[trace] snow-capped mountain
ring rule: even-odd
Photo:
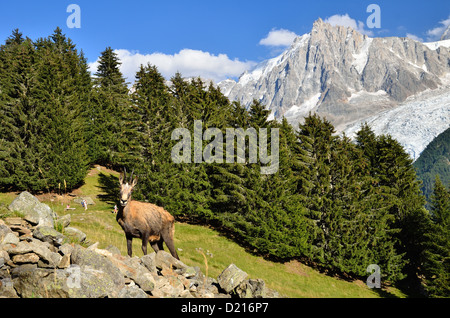
[[[422,129],[412,129],[417,135],[421,130],[430,132],[427,136],[417,137],[418,141],[409,151],[415,158],[430,141],[431,136],[447,129],[450,124],[449,114],[450,102],[450,76],[450,40],[428,43],[421,43],[408,38],[389,37],[385,38],[371,38],[352,29],[340,26],[332,26],[319,19],[314,24],[310,33],[297,37],[292,45],[278,57],[262,62],[253,69],[241,75],[238,81],[227,80],[218,84],[224,94],[232,100],[237,100],[247,106],[255,99],[260,101],[270,109],[274,118],[285,117],[295,126],[311,111],[328,118],[335,126],[338,132],[351,133],[360,122],[370,121],[373,127],[382,127],[380,133],[390,133],[398,139],[396,135],[406,137],[401,124],[396,129],[389,129],[391,120],[398,122],[403,119]],[[428,112],[440,110],[441,122],[437,125],[427,116]]]
[[[443,35],[442,35],[440,40],[450,40],[450,26],[444,31]]]

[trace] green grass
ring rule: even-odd
[[[181,223],[176,223],[175,238],[175,245],[182,261],[191,266],[199,266],[204,274],[208,268],[208,276],[216,278],[227,266],[233,263],[248,273],[251,278],[262,278],[268,287],[276,290],[285,297],[306,298],[328,297],[345,298],[407,297],[400,290],[391,287],[377,292],[368,288],[363,281],[350,281],[328,276],[297,261],[293,261],[284,264],[270,261],[247,252],[242,246],[208,227]],[[107,171],[103,168],[94,168],[87,177],[83,186],[76,191],[78,195],[89,196],[97,203],[93,206],[89,206],[87,212],[79,204],[71,203],[72,211],[64,211],[66,196],[44,200],[58,215],[71,214],[71,225],[85,232],[90,243],[99,242],[99,248],[104,248],[111,244],[118,247],[122,255],[126,255],[126,241],[122,230],[116,221],[112,203],[100,200],[97,196],[105,194],[99,184],[99,178],[108,178],[114,180],[111,176],[119,176],[115,172]],[[17,194],[0,194],[0,206],[9,204]],[[142,256],[141,241],[136,239],[133,242],[133,255]],[[204,258],[203,253],[206,257],[206,264]]]

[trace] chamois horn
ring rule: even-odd
[[[131,184],[133,180],[134,168],[133,169],[130,176],[129,183],[130,184]]]
[[[126,180],[126,176],[127,172],[126,174],[126,169],[127,168],[123,167],[123,175],[122,182]]]

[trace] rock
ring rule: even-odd
[[[42,241],[47,242],[56,246],[60,246],[63,242],[65,237],[64,236],[64,235],[59,232],[52,227],[44,226],[38,226],[33,232],[33,236],[38,239]]]
[[[268,298],[281,298],[281,295],[276,291],[272,289],[270,289],[266,287],[265,290],[265,296],[263,297]]]
[[[12,231],[17,233],[19,237],[20,241],[21,240],[33,237],[32,232],[29,227],[18,225],[11,225],[10,227]]]
[[[57,267],[61,269],[68,268],[70,265],[70,255],[64,255],[61,259]]]
[[[107,248],[106,246],[106,250],[110,252],[114,255],[115,254],[119,255],[121,254],[119,249],[116,246],[110,245]]]
[[[9,274],[10,273],[4,274],[0,273],[0,298],[19,298],[14,287],[13,282]],[[1,264],[0,267],[1,269]]]
[[[94,269],[89,266],[72,266],[66,270],[59,269],[53,270],[40,268],[27,264],[15,268],[10,272],[13,279],[14,288],[21,297],[28,298],[35,297],[50,298],[100,298],[117,296],[118,293],[114,292],[116,287],[110,276],[102,271]]]
[[[6,234],[6,235],[1,243],[2,244],[18,244],[20,240],[19,239],[15,234],[11,232],[11,233]]]
[[[150,292],[154,289],[155,281],[152,275],[145,266],[141,264],[141,260],[138,258],[126,258],[122,256],[117,254],[113,255],[113,254],[109,252],[105,253],[101,251],[107,251],[105,250],[96,250],[96,251],[107,257],[119,270],[124,277],[129,279],[136,283],[140,288],[146,292]]]
[[[179,297],[184,290],[184,286],[182,282],[175,276],[169,277],[160,277],[156,282],[154,290],[152,291],[152,295],[159,298],[172,298]]]
[[[191,278],[195,276],[197,273],[196,269],[194,267],[188,266],[187,266],[182,273],[183,276],[187,278]]]
[[[5,224],[3,225],[12,226],[23,226],[26,224],[30,224],[22,218],[20,217],[8,217],[6,218],[5,219]]]
[[[86,201],[88,205],[95,205],[95,203],[92,198],[88,197],[79,197],[72,200],[76,203],[81,204],[81,203],[84,199]]]
[[[184,290],[184,291],[180,293],[179,297],[182,298],[194,298],[194,297],[190,292],[189,290]]]
[[[165,251],[161,250],[156,253],[155,260],[155,264],[158,269],[168,268],[177,269],[183,269],[187,266],[182,262],[173,257],[170,253],[169,253]]]
[[[230,293],[245,280],[248,276],[248,274],[243,271],[233,264],[232,264],[226,268],[218,277],[218,282],[220,286],[225,292]]]
[[[65,235],[78,241],[79,242],[84,242],[86,239],[86,234],[80,230],[76,228],[70,227],[66,227],[64,231]]]
[[[59,248],[60,253],[65,256],[65,255],[69,255],[69,257],[72,252],[74,248],[71,244],[66,243],[62,245]]]
[[[57,226],[58,224],[65,228],[69,226],[71,221],[71,215],[69,214],[67,214],[57,218],[56,221]]]
[[[0,269],[2,269],[3,265],[4,265],[10,261],[10,259],[9,254],[5,251],[1,249],[1,245],[0,248]]]
[[[153,253],[142,256],[141,259],[142,264],[151,272],[155,273],[157,272],[156,263],[156,253],[153,252]]]
[[[111,274],[94,268],[90,266],[82,266],[80,272],[81,273],[80,280],[80,288],[71,288],[69,294],[71,298],[93,298],[118,297],[118,286],[122,286],[122,280],[119,282],[113,280]]]
[[[140,259],[136,258],[127,258],[123,262],[127,267],[126,276],[132,279],[140,288],[146,292],[152,292],[155,286],[155,281],[152,275],[145,266],[141,265]]]
[[[2,242],[6,236],[8,234],[13,233],[11,229],[6,225],[4,225],[0,224],[0,242]],[[1,243],[4,244],[6,243]]]
[[[45,204],[40,202],[37,198],[28,192],[24,191],[8,206],[9,210],[13,211],[18,212],[24,216],[24,219],[35,225],[42,226],[54,227],[54,220],[56,217],[56,215],[49,206]]]
[[[27,254],[22,254],[14,255],[12,259],[13,262],[17,264],[32,263],[38,263],[39,259],[39,257],[37,254],[33,253],[25,253]]]
[[[118,298],[148,298],[149,296],[148,294],[136,285],[134,284],[130,285],[127,285],[121,289],[119,293]]]
[[[236,289],[236,291],[240,298],[265,298],[265,290],[266,292],[265,282],[261,279],[251,279],[247,280],[244,280]]]
[[[81,266],[89,266],[95,270],[99,270],[110,276],[116,287],[119,289],[124,285],[124,278],[122,274],[119,269],[115,266],[113,264],[109,259],[98,254],[94,251],[86,249],[76,244],[71,254],[71,264],[75,264]]]
[[[50,251],[45,243],[37,240],[34,240],[30,242],[25,241],[21,241],[14,247],[9,248],[7,251],[10,255],[25,254],[29,253],[33,253],[37,254],[42,261],[41,266],[43,267],[47,266],[51,268],[55,268],[59,263],[62,257],[58,254]]]

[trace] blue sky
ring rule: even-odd
[[[223,1],[207,0],[172,1],[136,0],[119,1],[53,0],[40,1],[28,0],[24,1],[0,1],[0,42],[4,41],[16,27],[25,35],[33,39],[49,36],[57,26],[82,49],[94,69],[99,54],[108,46],[116,49],[123,62],[122,71],[131,81],[136,68],[142,63],[156,64],[162,73],[168,78],[177,70],[186,76],[202,75],[217,81],[229,77],[236,77],[262,60],[273,57],[287,47],[293,36],[309,33],[316,18],[347,24],[352,23],[361,31],[373,36],[409,36],[422,41],[437,40],[442,30],[450,24],[450,0],[407,1],[401,0],[338,1],[326,0],[301,1],[297,0],[229,0]],[[369,29],[366,23],[369,14],[366,9],[372,2],[381,8],[381,29]],[[81,10],[80,18],[81,28],[69,28],[65,22],[72,12],[66,12],[69,4],[77,4]]]

